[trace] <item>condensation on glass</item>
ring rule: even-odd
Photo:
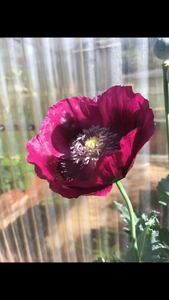
[[[110,255],[115,251],[118,258],[125,252],[128,241],[128,237],[123,230],[124,225],[115,206],[114,201],[124,202],[115,184],[107,197],[85,196],[69,200],[54,193],[50,190],[46,181],[38,178],[34,171],[34,166],[27,163],[27,158],[26,144],[29,139],[37,134],[49,108],[58,101],[68,97],[82,95],[92,98],[114,85],[132,85],[134,93],[140,93],[150,102],[150,106],[154,111],[156,126],[154,135],[145,145],[139,153],[134,166],[122,181],[125,188],[137,212],[141,210],[146,213],[153,209],[161,211],[160,223],[166,223],[169,218],[168,211],[163,209],[158,203],[157,184],[160,179],[168,174],[165,120],[162,79],[162,62],[156,58],[153,52],[153,39],[147,38],[0,38],[0,45],[0,261],[27,262],[49,262],[87,262],[97,261],[98,256]]]

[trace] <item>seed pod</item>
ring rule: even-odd
[[[154,45],[154,52],[157,58],[162,59],[163,59],[163,62],[167,61],[168,59],[169,61],[169,38],[157,38]]]

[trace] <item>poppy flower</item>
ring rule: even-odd
[[[105,92],[92,99],[83,96],[73,97],[58,101],[57,103],[50,108],[41,126],[39,133],[28,142],[26,148],[29,153],[27,161],[35,165],[35,171],[39,177],[48,181],[50,189],[64,197],[71,198],[76,198],[82,195],[93,195],[106,196],[112,188],[112,184],[125,177],[133,165],[137,154],[142,147],[150,138],[154,132],[154,116],[152,111],[149,107],[149,102],[138,93],[134,93],[131,86],[115,86],[110,88]]]

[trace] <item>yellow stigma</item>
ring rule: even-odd
[[[95,136],[91,137],[91,138],[86,140],[85,145],[87,152],[89,152],[88,148],[86,147],[91,146],[92,146],[93,150],[93,153],[97,153],[96,152],[94,149],[97,142],[98,144],[99,139],[96,137]]]

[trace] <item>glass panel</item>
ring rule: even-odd
[[[118,258],[124,253],[129,240],[123,229],[124,225],[115,206],[114,201],[124,202],[115,184],[110,193],[106,197],[88,196],[81,196],[77,199],[70,199],[64,198],[50,190],[48,182],[37,177],[33,165],[27,163],[27,157],[26,144],[33,136],[37,135],[49,108],[58,101],[69,97],[83,95],[92,98],[102,93],[114,85],[131,85],[135,93],[141,93],[149,102],[150,106],[153,110],[156,124],[155,133],[139,152],[133,167],[122,182],[136,211],[142,210],[146,214],[152,209],[160,211],[160,224],[169,223],[169,210],[158,203],[159,199],[156,189],[157,182],[168,175],[167,160],[167,149],[163,85],[162,61],[156,58],[153,51],[153,39],[147,38],[8,38],[0,38],[0,261],[56,261],[60,262],[69,261],[97,261],[98,256],[110,255],[115,251]]]

